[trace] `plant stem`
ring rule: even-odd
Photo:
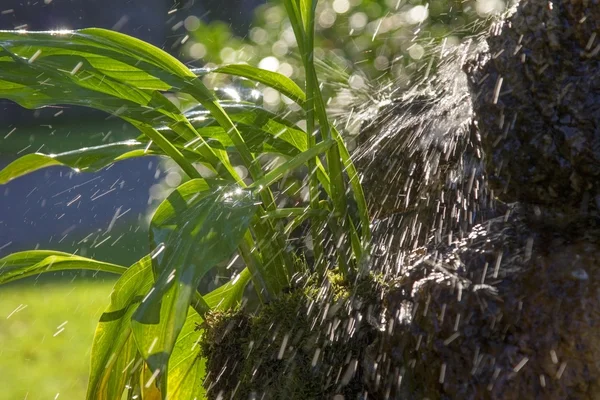
[[[192,300],[191,304],[190,304],[195,311],[204,319],[207,312],[208,313],[211,309],[209,305],[208,305],[204,299],[201,294],[196,291],[194,294],[194,298]]]
[[[305,108],[309,149],[316,145],[315,135],[314,94],[313,86],[315,81],[307,76],[306,79],[306,92],[307,96],[305,104]],[[311,224],[311,234],[313,245],[313,250],[316,264],[315,267],[319,274],[323,274],[325,266],[323,254],[323,246],[319,239],[321,227],[313,220]],[[314,158],[308,161],[309,173],[309,200],[311,208],[315,210],[319,209],[319,186],[318,178],[316,174],[316,161]],[[309,52],[305,53],[303,58],[305,66],[309,64],[313,56],[312,48]]]

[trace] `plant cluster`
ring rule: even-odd
[[[261,305],[282,297],[296,274],[312,272],[324,280],[328,269],[336,267],[345,281],[352,281],[369,259],[370,222],[359,178],[338,130],[328,120],[314,63],[315,1],[285,0],[285,6],[297,43],[305,75],[304,90],[283,74],[239,64],[220,67],[210,73],[234,75],[273,88],[301,106],[306,122],[305,130],[285,119],[244,101],[220,101],[188,67],[161,50],[124,34],[100,29],[44,32],[0,31],[0,96],[30,109],[60,104],[93,107],[123,119],[141,132],[140,138],[58,154],[27,154],[0,171],[0,184],[42,168],[61,164],[79,171],[94,171],[124,159],[154,155],[171,158],[190,179],[178,187],[154,212],[150,226],[150,253],[129,268],[47,249],[19,252],[0,259],[0,284],[51,271],[86,269],[119,274],[108,309],[100,318],[93,344],[88,399],[148,398],[202,399],[205,360],[198,356],[198,344],[204,333],[195,329],[210,312],[234,310],[239,305],[250,282]],[[300,167],[308,168],[308,200],[293,207],[280,207],[272,186]],[[226,283],[207,294],[197,290],[203,276],[236,252],[246,266]],[[309,265],[288,246],[287,238],[298,227],[309,224],[315,260]],[[201,117],[195,119],[168,99],[173,95],[192,100]],[[245,180],[232,165],[232,156],[239,160],[250,175]],[[276,165],[261,162],[267,153],[284,161]],[[324,237],[330,237],[332,246],[323,246]],[[198,164],[212,173],[202,176]]]

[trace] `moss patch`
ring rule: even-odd
[[[350,286],[332,272],[324,285],[317,285],[314,278],[307,279],[295,289],[263,307],[259,312],[249,315],[242,311],[207,315],[205,327],[206,332],[201,347],[203,356],[207,358],[207,377],[205,385],[210,399],[222,398],[247,399],[253,395],[257,398],[316,399],[330,398],[340,393],[347,399],[355,399],[363,391],[361,362],[365,349],[373,342],[377,328],[372,325],[376,294],[382,292],[374,277],[369,276]]]

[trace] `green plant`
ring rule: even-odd
[[[116,32],[98,29],[63,32],[0,32],[0,95],[30,109],[57,104],[82,105],[102,110],[125,120],[141,132],[139,139],[80,149],[60,154],[28,154],[0,170],[0,185],[37,169],[60,164],[82,171],[94,171],[120,160],[154,154],[172,158],[191,179],[178,187],[155,211],[150,226],[151,253],[128,268],[57,251],[39,250],[15,253],[0,259],[0,284],[46,272],[73,269],[99,270],[122,275],[114,289],[108,310],[101,316],[93,343],[88,399],[116,399],[127,393],[128,398],[201,398],[204,361],[195,349],[203,333],[194,330],[210,310],[228,311],[238,306],[248,282],[252,282],[261,304],[281,296],[295,274],[312,268],[293,255],[285,238],[304,221],[310,221],[316,275],[326,280],[326,268],[337,267],[346,281],[352,281],[368,258],[370,238],[369,216],[356,171],[338,131],[328,120],[313,61],[315,1],[285,0],[306,73],[305,91],[285,76],[246,65],[228,65],[211,72],[239,76],[272,87],[299,104],[304,109],[307,131],[250,103],[220,101],[190,69],[166,53],[143,42]],[[272,186],[294,170],[308,165],[309,203],[293,208],[278,208]],[[196,290],[203,275],[238,251],[246,267],[226,284],[205,295]],[[167,92],[193,99],[207,113],[201,121],[191,120],[166,97]],[[246,183],[233,167],[230,158],[236,156],[250,173],[250,184]],[[260,162],[267,152],[286,161],[271,169]],[[333,259],[328,259],[322,244],[326,230],[333,237]],[[200,163],[213,172],[212,178],[203,178],[194,165]]]

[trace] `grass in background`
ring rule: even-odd
[[[71,282],[60,281],[33,286],[29,283],[8,286],[0,290],[0,381],[0,400],[75,399],[85,399],[89,369],[90,350],[93,336],[99,317],[109,303],[109,298],[114,282],[110,280],[96,281],[84,280]]]

